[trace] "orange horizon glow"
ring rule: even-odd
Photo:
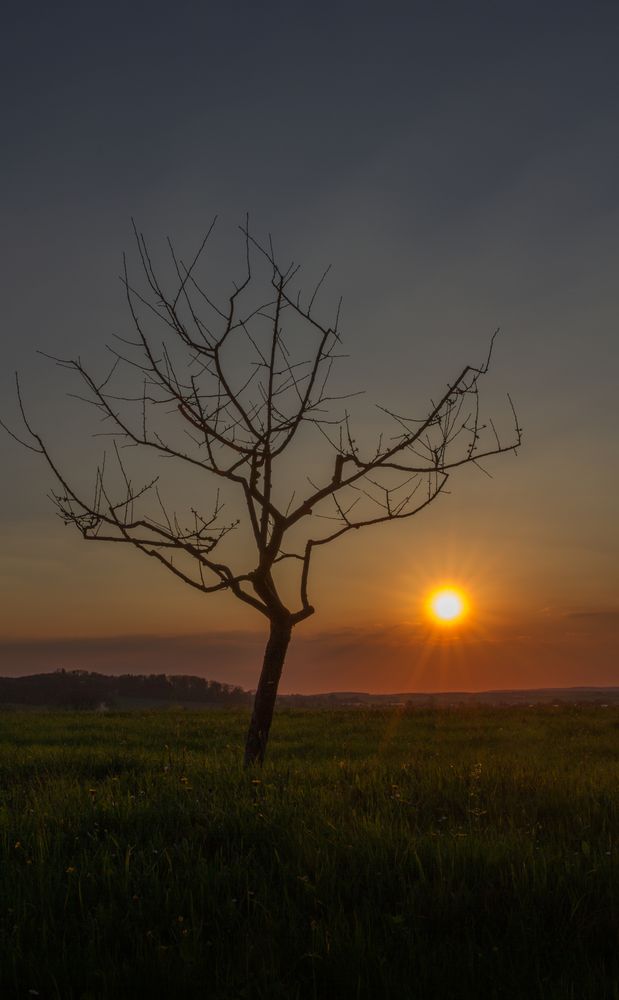
[[[552,589],[550,579],[530,551],[507,536],[486,546],[481,538],[466,538],[441,516],[420,535],[414,554],[405,545],[409,536],[403,530],[384,533],[384,541],[371,552],[351,541],[323,556],[312,583],[317,614],[295,630],[282,680],[282,693],[315,693],[332,691],[407,692],[461,691],[617,684],[619,610],[609,596],[617,592],[601,564],[572,590],[572,576],[562,566],[563,589]],[[7,556],[11,569],[3,594],[5,612],[0,628],[0,674],[33,674],[63,668],[112,673],[188,673],[255,688],[266,641],[265,620],[225,594],[213,594],[207,599],[128,552],[84,546],[80,538],[46,533],[43,522],[31,538],[14,531],[8,540]],[[428,604],[436,591],[453,589],[465,598],[466,614],[450,621],[435,619]]]

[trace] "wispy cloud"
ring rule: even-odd
[[[589,610],[585,611],[570,612],[566,617],[570,619],[585,621],[590,621],[612,625],[619,625],[619,610]]]

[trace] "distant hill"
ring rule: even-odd
[[[494,690],[479,692],[458,692],[371,694],[364,692],[340,692],[312,695],[302,695],[298,694],[282,696],[280,701],[300,707],[342,706],[431,706],[444,707],[480,704],[499,706],[536,704],[579,703],[619,704],[619,686],[607,687],[586,687]]]
[[[252,693],[236,686],[191,675],[143,674],[128,674],[113,676],[81,670],[58,671],[19,677],[0,677],[0,705],[82,709],[110,708],[125,709],[178,705],[186,707],[238,707],[251,705]],[[527,705],[569,703],[619,705],[619,686],[613,687],[584,687],[462,692],[372,694],[365,692],[331,692],[310,695],[292,694],[278,696],[278,703],[282,706],[316,708],[415,706],[444,707],[468,705]]]
[[[239,687],[190,675],[176,675],[154,674],[149,675],[131,674],[112,676],[80,670],[54,672],[18,677],[0,677],[0,705],[15,705],[80,709],[111,708],[127,709],[164,705],[201,705],[217,707],[247,705],[250,701],[250,694]]]

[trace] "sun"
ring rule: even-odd
[[[430,597],[428,603],[429,614],[438,622],[442,624],[452,624],[462,619],[467,610],[467,604],[465,596],[461,591],[451,588],[444,588],[434,592]]]

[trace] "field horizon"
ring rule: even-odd
[[[0,676],[0,703],[4,708],[29,704],[62,707],[59,698],[65,697],[68,707],[83,708],[102,706],[108,699],[110,707],[128,708],[148,700],[153,703],[141,707],[154,707],[157,701],[179,706],[200,703],[232,707],[251,703],[254,690],[193,674],[145,673],[127,673],[111,674],[81,669],[69,670],[60,668],[50,671]],[[334,707],[395,706],[407,704],[423,706],[493,705],[578,704],[619,704],[619,685],[573,685],[560,687],[497,688],[486,690],[420,691],[398,691],[383,693],[359,690],[335,690],[309,694],[297,692],[278,694],[277,702],[279,706]]]

